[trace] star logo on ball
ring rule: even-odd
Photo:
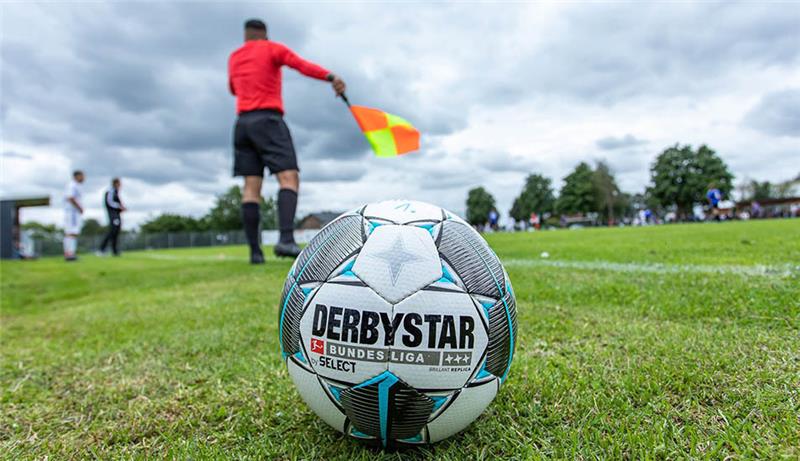
[[[425,260],[416,254],[407,250],[403,242],[402,237],[396,237],[391,246],[382,251],[375,254],[374,257],[384,261],[390,273],[392,285],[395,286],[405,265]]]
[[[324,341],[320,339],[312,338],[311,341],[311,352],[320,354],[324,354],[325,349],[325,345]]]

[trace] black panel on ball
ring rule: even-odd
[[[348,215],[334,221],[320,231],[311,241],[300,255],[296,264],[294,276],[300,284],[316,281],[320,282],[324,281],[330,276],[331,272],[363,245],[362,228],[362,217],[358,215]]]
[[[434,401],[398,379],[391,387],[388,393],[386,429],[386,445],[390,445],[394,442],[414,437],[420,433],[426,424],[433,410]],[[353,425],[359,432],[382,439],[380,407],[380,382],[346,389],[341,392],[341,406]]]
[[[496,299],[501,298],[505,290],[505,279],[502,266],[499,260],[483,239],[467,226],[457,221],[449,220],[442,223],[441,236],[438,249],[441,255],[456,272],[456,274],[463,283],[469,293],[490,297]]]

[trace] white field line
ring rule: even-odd
[[[750,266],[742,265],[730,265],[676,264],[654,263],[623,263],[600,260],[592,261],[580,261],[537,259],[505,259],[502,263],[509,267],[549,267],[635,273],[675,274],[680,273],[725,274],[751,276],[788,277],[800,275],[800,265],[785,264],[781,265],[754,265]]]
[[[682,273],[723,274],[750,276],[785,277],[800,276],[800,265],[785,264],[781,265],[723,265],[644,263],[623,263],[600,260],[590,261],[573,260],[527,259],[511,258],[502,261],[504,265],[510,267],[547,267],[633,273],[673,274]],[[210,255],[178,255],[142,252],[126,253],[126,257],[160,260],[179,261],[198,261],[211,262],[238,261],[247,262],[246,256],[233,256],[224,254]],[[268,261],[278,259],[264,255]]]
[[[177,255],[153,253],[142,251],[137,251],[135,252],[129,252],[125,254],[125,258],[136,259],[147,259],[171,261],[221,261],[219,262],[240,260],[244,262],[248,261],[246,256],[233,256],[224,254],[210,255]],[[270,259],[265,256],[265,259]]]

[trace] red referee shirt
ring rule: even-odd
[[[237,113],[261,109],[273,109],[283,112],[283,107],[281,91],[282,85],[281,67],[286,65],[309,77],[324,80],[330,72],[317,64],[304,60],[283,44],[267,40],[250,40],[230,55],[228,66],[230,92],[237,97]]]

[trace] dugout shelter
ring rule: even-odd
[[[47,196],[41,197],[33,197],[5,198],[0,201],[0,259],[15,259],[20,258],[20,224],[19,215],[20,209],[24,207],[41,206],[49,206],[51,199]]]

